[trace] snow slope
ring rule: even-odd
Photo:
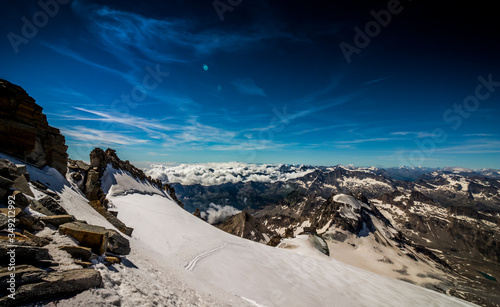
[[[187,212],[172,201],[159,195],[130,194],[122,196],[118,195],[109,197],[119,211],[119,217],[129,226],[134,228],[134,237],[162,255],[162,260],[170,267],[183,267],[186,272],[194,278],[192,286],[204,292],[210,292],[211,286],[265,306],[351,306],[467,306],[469,303],[426,289],[356,268],[316,252],[298,254],[291,251],[267,246],[233,236],[213,227]]]
[[[102,181],[109,182],[110,200],[117,208],[119,218],[129,226],[135,228],[133,236],[130,240],[132,251],[121,264],[108,267],[101,264],[93,265],[103,275],[104,287],[83,292],[75,297],[57,302],[57,306],[164,306],[168,305],[185,306],[386,306],[471,306],[471,304],[439,293],[359,269],[323,255],[317,251],[305,252],[298,254],[291,251],[267,246],[230,235],[204,222],[181,208],[165,194],[152,192],[146,183],[127,177],[128,173],[112,171]],[[71,214],[92,224],[113,228],[104,218],[92,210],[76,187],[47,167],[41,170],[29,166],[31,177],[45,183],[60,195],[63,207]],[[147,193],[132,193],[143,190]]]

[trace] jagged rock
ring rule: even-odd
[[[273,236],[267,244],[268,246],[272,246],[275,247],[280,243],[282,238],[280,237],[282,236],[276,235],[274,236]]]
[[[83,267],[84,268],[88,268],[92,266],[93,264],[91,262],[76,260],[75,259],[74,263]]]
[[[104,260],[107,262],[111,263],[112,264],[116,264],[121,263],[121,259],[117,257],[107,256],[106,256]]]
[[[2,144],[2,151],[15,157],[33,164],[40,167],[47,165],[51,166],[58,170],[62,175],[66,175],[67,165],[67,157],[65,139],[58,129],[49,126],[46,117],[42,112],[43,108],[36,104],[34,99],[29,96],[22,88],[7,81],[0,79],[0,144]]]
[[[40,237],[33,234],[25,230],[24,232],[23,230],[23,235],[28,238],[38,246],[41,247],[45,246],[51,243],[50,242],[50,241],[45,238]]]
[[[249,239],[253,241],[267,243],[269,239],[276,234],[268,229],[254,217],[245,210],[231,217],[221,224],[215,226],[229,233],[243,238]]]
[[[53,214],[50,215],[66,215],[68,214],[66,210],[60,205],[60,203],[53,198],[49,196],[46,196],[38,200],[38,203],[42,206],[47,209]]]
[[[22,229],[25,229],[29,231],[40,231],[44,229],[46,225],[45,224],[45,223],[41,221],[39,217],[37,217],[30,215],[23,211],[21,211],[17,214],[16,219],[16,226]]]
[[[51,216],[48,216],[42,217],[39,219],[45,223],[53,225],[57,227],[63,224],[69,223],[74,221],[76,220],[74,216],[70,215],[55,215]]]
[[[43,277],[41,282],[23,285],[16,289],[15,300],[9,298],[5,296],[0,299],[0,305],[5,306],[18,306],[24,304],[60,297],[65,297],[75,295],[91,288],[100,287],[102,283],[102,277],[98,271],[91,269],[76,269],[62,272],[52,272]]]
[[[76,239],[80,244],[80,245],[91,248],[93,252],[102,255],[106,251],[108,243],[109,234],[108,230],[103,227],[99,226],[85,224],[80,222],[71,222],[59,226],[59,232],[63,234],[69,235]]]
[[[199,208],[196,208],[196,209],[193,214],[195,216],[201,219],[201,213]]]
[[[20,191],[14,191],[12,194],[14,201],[14,205],[19,208],[24,209],[30,205],[30,202],[26,196]]]
[[[16,265],[14,281],[16,287],[26,284],[36,282],[47,276],[47,272],[43,270],[30,265]],[[9,284],[12,279],[10,275],[14,271],[10,271],[7,267],[3,268],[0,268],[0,284],[7,286],[3,287],[0,287],[0,294],[6,294],[10,292],[7,289]]]
[[[0,159],[0,176],[7,178],[12,180],[18,177],[18,175],[19,175],[17,166],[9,160],[7,159]]]
[[[100,175],[98,171],[92,169],[88,172],[87,177],[87,181],[85,185],[85,194],[88,200],[90,201],[95,200],[99,200],[101,196],[102,192],[99,177],[100,179]]]
[[[72,172],[71,176],[74,181],[79,181],[83,179],[83,175],[82,177],[81,173],[77,172],[73,173]]]
[[[75,170],[81,170],[85,172],[89,171],[91,167],[91,166],[84,162],[80,160],[76,160],[68,159],[68,168]]]
[[[117,232],[113,230],[109,230],[108,250],[113,253],[120,255],[127,255],[129,254],[131,250],[129,241]]]
[[[29,176],[29,173],[27,171],[27,166],[23,164],[17,164],[15,165],[17,169],[17,175],[25,175]],[[29,181],[29,179],[27,176],[27,180]]]
[[[49,266],[53,266],[54,264],[53,260],[49,253],[48,249],[40,247],[30,245],[29,243],[25,243],[19,242],[15,248],[15,253],[16,255],[15,260],[16,266],[22,264],[28,264],[36,266],[40,266],[44,267]],[[4,242],[0,242],[0,263],[5,264],[10,263],[10,256],[12,248],[10,248],[8,243]]]
[[[5,190],[9,190],[13,183],[13,180],[6,178],[2,176],[0,176],[0,188],[4,189]]]
[[[0,214],[0,230],[6,228],[8,225],[9,219],[6,215],[2,214]]]
[[[132,232],[133,232],[133,228],[128,227],[115,216],[115,215],[108,211],[106,209],[101,203],[99,200],[89,201],[90,206],[92,207],[99,213],[103,216],[114,226],[123,233],[129,236],[131,236]]]
[[[19,175],[14,181],[11,187],[16,190],[21,191],[22,193],[32,197],[34,197],[34,195],[30,188],[27,180],[25,176],[26,175]]]
[[[0,231],[0,241],[7,242],[12,242],[13,239],[16,242],[13,244],[17,244],[19,242],[23,242],[31,245],[35,245],[37,244],[33,242],[27,237],[18,232],[13,232],[14,236],[14,238],[10,238],[9,235],[9,234],[13,234],[9,231]]]
[[[70,254],[73,258],[88,262],[92,257],[92,252],[91,248],[88,248],[80,246],[61,246],[58,248]]]

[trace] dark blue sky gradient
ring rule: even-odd
[[[500,83],[500,26],[493,7],[488,1],[452,5],[420,1],[400,1],[401,12],[391,16],[391,21],[357,54],[352,54],[349,64],[338,45],[344,42],[354,46],[355,27],[362,29],[375,18],[369,12],[387,9],[389,1],[244,1],[224,13],[222,22],[211,1],[108,1],[74,0],[67,4],[59,4],[59,10],[27,43],[12,47],[12,34],[22,36],[23,16],[31,21],[42,8],[34,1],[9,2],[0,13],[0,77],[23,87],[43,107],[51,125],[60,128],[66,137],[71,158],[87,160],[92,147],[113,147],[125,159],[134,161],[175,162],[222,162],[289,163],[323,165],[347,164],[385,166],[458,166],[474,168],[500,168],[500,85],[480,89],[479,94],[487,97],[466,110],[459,110],[468,96],[474,95],[481,82],[478,77]],[[151,89],[144,91],[143,80],[152,70],[159,69],[161,81],[147,76]],[[62,3],[66,0],[42,0],[43,3]]]

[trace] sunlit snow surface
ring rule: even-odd
[[[135,306],[157,305],[198,306],[405,306],[469,306],[467,302],[406,283],[359,269],[323,255],[316,250],[307,251],[308,245],[300,246],[301,254],[285,249],[271,247],[236,237],[215,228],[184,210],[162,193],[133,193],[141,188],[149,192],[150,186],[127,177],[128,173],[111,171],[106,175],[116,177],[102,179],[110,182],[109,191],[116,191],[108,197],[118,210],[118,217],[135,231],[131,240],[132,253],[127,257],[127,265],[116,265],[112,268],[99,264],[94,267],[100,271],[104,281],[104,288],[88,290],[72,298],[60,302],[59,306],[108,305]],[[60,176],[52,184],[57,185],[63,206],[78,219],[83,219],[92,224],[113,228],[101,215],[95,214],[75,187]],[[34,179],[47,179],[52,170],[47,168],[42,171],[29,170]]]

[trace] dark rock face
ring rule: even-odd
[[[49,126],[46,117],[42,112],[43,108],[36,104],[34,99],[29,96],[22,88],[7,81],[0,79],[0,142],[2,146],[1,150],[6,153],[15,157],[33,164],[40,167],[47,165],[53,167],[65,176],[67,169],[67,157],[65,139],[58,129]]]
[[[220,229],[231,234],[254,241],[259,242],[267,243],[270,239],[276,235],[276,234],[268,229],[260,222],[254,217],[245,210],[231,217],[224,222],[215,226]],[[263,236],[266,235],[267,239]]]
[[[0,299],[0,305],[5,306],[16,306],[59,297],[71,296],[92,288],[99,287],[102,283],[102,279],[100,274],[98,271],[91,269],[77,269],[60,272],[52,272],[43,277],[39,282],[22,285],[17,289],[14,300],[5,296]]]

